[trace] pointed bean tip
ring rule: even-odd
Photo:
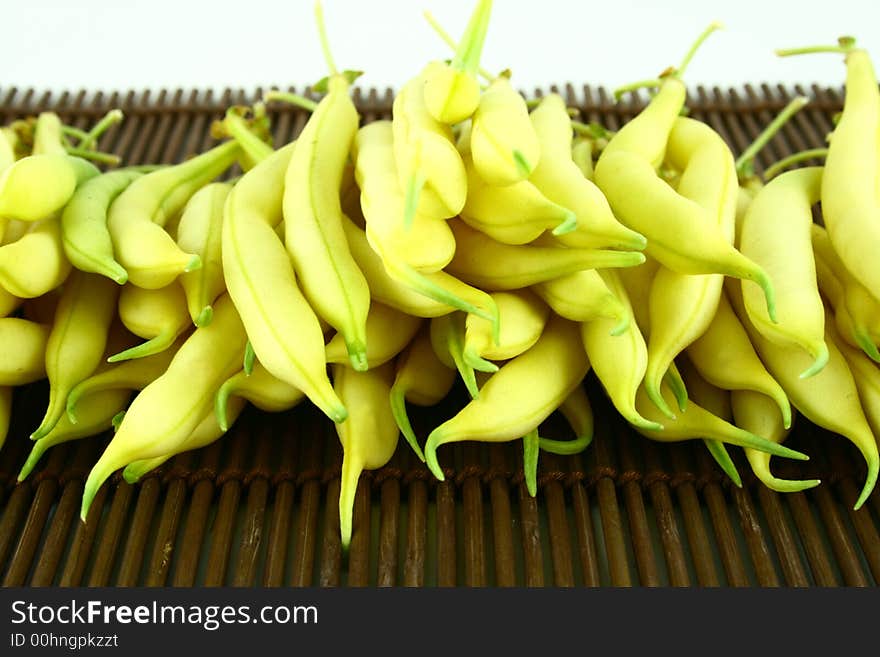
[[[359,339],[346,342],[347,351],[352,368],[356,371],[361,372],[367,371],[369,368],[365,342]]]
[[[200,256],[197,254],[191,257],[185,266],[183,272],[187,273],[201,269],[202,265],[202,261]]]
[[[676,416],[663,397],[660,388],[660,384],[656,383],[651,376],[646,376],[644,383],[645,389],[649,398],[662,413],[672,420],[676,420]]]
[[[799,379],[805,379],[814,376],[823,370],[829,359],[829,351],[827,346],[824,341],[820,345],[813,363],[805,370],[799,374]]]
[[[207,327],[211,322],[213,318],[213,310],[211,305],[206,305],[195,319],[194,324],[197,328]]]
[[[436,478],[440,481],[445,481],[445,476],[439,464],[437,457],[436,450],[442,443],[443,438],[436,429],[429,434],[424,449],[425,461],[429,469]]]
[[[337,424],[340,424],[346,421],[349,415],[347,409],[343,406],[331,410],[328,415],[333,422]]]

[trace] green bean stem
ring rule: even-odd
[[[812,149],[804,150],[779,160],[766,169],[764,175],[766,181],[770,180],[792,165],[800,163],[806,160],[817,158],[824,158],[828,152],[828,148],[818,148]]]
[[[427,10],[422,12],[425,19],[436,33],[448,46],[454,50],[458,50],[458,44],[448,32],[443,28],[432,14]],[[476,70],[478,74],[488,82],[492,82],[496,77],[479,65]]]
[[[523,437],[523,457],[524,477],[527,489],[531,497],[535,497],[537,493],[537,471],[540,443],[537,427]]]
[[[758,153],[794,114],[808,104],[809,100],[806,96],[798,96],[791,100],[786,106],[764,129],[758,136],[743,152],[737,159],[735,163],[738,176],[741,180],[754,176],[754,161]]]
[[[312,112],[319,106],[317,102],[302,95],[291,92],[285,92],[278,90],[271,90],[263,95],[263,102],[269,102],[274,100],[288,103],[310,112]]]

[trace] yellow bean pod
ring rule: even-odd
[[[480,87],[476,78],[480,57],[488,28],[492,0],[479,0],[472,14],[465,31],[457,47],[454,58],[448,63],[436,60],[429,63],[423,73],[425,79],[424,92],[425,105],[432,116],[439,122],[451,125],[463,121],[475,113],[480,99]]]
[[[611,333],[617,335],[626,330],[629,322],[629,314],[620,300],[611,292],[596,269],[586,269],[533,285],[531,289],[557,314],[572,321],[587,322],[601,317],[618,321]],[[635,267],[620,269],[621,272],[641,268],[644,264]]]
[[[880,273],[875,265],[876,255],[880,246],[880,201],[877,194],[877,179],[880,174],[880,151],[877,144],[880,121],[880,91],[870,56],[863,48],[853,48],[846,53],[846,78],[844,104],[839,120],[830,137],[821,186],[821,205],[824,222],[835,251],[856,280],[869,290],[880,290]]]
[[[123,388],[96,391],[82,399],[78,406],[77,419],[75,423],[66,415],[62,416],[49,432],[33,443],[31,450],[18,475],[18,482],[26,479],[48,449],[63,443],[99,435],[112,428],[112,419],[127,407],[131,396],[131,391]]]
[[[519,438],[534,430],[561,404],[582,381],[590,365],[582,345],[578,324],[554,316],[548,322],[541,337],[532,348],[508,362],[489,378],[482,387],[479,398],[473,400],[452,418],[433,430],[429,436],[425,448],[426,463],[440,481],[445,478],[435,452],[441,445],[470,440],[489,442],[504,442]]]
[[[352,156],[355,162],[355,178],[360,189],[360,203],[364,218],[367,238],[377,251],[395,254],[399,259],[420,272],[430,273],[445,268],[455,252],[455,239],[445,220],[416,212],[409,228],[404,226],[404,197],[399,185],[394,154],[392,125],[390,121],[374,121],[359,129],[354,140]]]
[[[347,413],[332,388],[326,372],[323,332],[318,318],[300,291],[290,258],[274,229],[282,221],[282,194],[285,175],[295,144],[291,143],[257,165],[242,177],[228,196],[224,212],[222,244],[223,269],[228,292],[238,310],[257,358],[273,376],[304,392],[328,417],[338,422],[344,421]]]
[[[728,285],[727,290],[731,304],[745,326],[758,353],[768,370],[780,384],[796,409],[812,422],[846,438],[858,448],[867,463],[867,478],[855,507],[860,508],[875,486],[880,465],[877,444],[860,403],[855,381],[844,357],[833,343],[828,334],[830,327],[826,326],[826,343],[829,349],[829,360],[825,367],[816,375],[807,379],[800,378],[799,373],[809,366],[810,356],[801,349],[781,346],[766,339],[747,321],[741,292]]]
[[[351,255],[342,225],[342,213],[339,192],[345,165],[358,127],[359,115],[348,93],[349,85],[343,74],[330,76],[327,92],[309,118],[291,155],[284,178],[283,215],[285,222],[285,245],[292,260],[304,295],[315,312],[344,336],[352,366],[359,370],[367,369],[365,334],[370,298],[367,282]]]
[[[419,75],[405,84],[396,95],[392,107],[392,119],[394,150],[400,188],[405,193],[405,217],[418,213],[437,218],[447,218],[457,216],[463,207],[467,194],[467,177],[461,157],[453,142],[451,127],[435,119],[428,110],[424,98],[424,75]]]
[[[0,285],[10,293],[18,297],[28,299],[39,297],[56,288],[64,282],[72,268],[64,252],[60,224],[57,216],[32,223],[22,237],[15,241],[0,247]]]
[[[99,174],[99,170],[92,164],[80,158],[58,153],[47,153],[28,156],[14,162],[0,173],[0,217],[28,222],[34,222],[44,220],[54,215],[62,209],[70,199],[79,184]]]
[[[541,336],[550,313],[549,308],[537,295],[525,289],[509,292],[500,292],[491,294],[498,308],[501,328],[497,343],[494,342],[493,327],[491,323],[479,316],[468,315],[465,322],[465,332],[463,350],[463,360],[474,369],[485,371],[496,371],[498,366],[486,361],[501,361],[516,357],[533,346]]]
[[[353,506],[359,478],[362,471],[380,468],[390,460],[397,446],[399,432],[390,406],[389,399],[393,376],[393,366],[389,363],[362,373],[338,364],[332,366],[334,387],[351,415],[346,422],[335,425],[343,450],[343,459],[340,488],[339,511],[340,527],[343,547],[347,549],[353,532],[352,520]]]
[[[422,322],[421,318],[412,316],[380,303],[372,302],[368,313],[366,326],[367,348],[366,355],[370,368],[381,365],[393,358],[404,349],[416,333]],[[345,340],[341,333],[336,333],[325,347],[326,359],[328,363],[344,364],[349,361]]]
[[[563,99],[557,94],[550,94],[542,99],[538,107],[531,112],[530,117],[541,146],[541,158],[529,179],[548,199],[574,212],[577,218],[577,229],[559,236],[559,240],[567,246],[581,248],[644,249],[646,244],[645,237],[636,230],[621,224],[602,192],[593,182],[585,178],[573,160],[571,152],[573,136],[571,120]]]
[[[817,224],[811,224],[811,238],[818,284],[820,289],[834,307],[842,334],[850,343],[859,346],[874,360],[880,362],[880,351],[876,348],[880,338],[880,302],[872,292],[859,282],[836,253],[827,231]]]
[[[0,386],[21,386],[44,378],[46,374],[45,363],[46,347],[51,329],[49,325],[15,317],[0,318]]]
[[[140,392],[130,406],[113,438],[89,473],[83,495],[81,517],[85,519],[92,501],[100,486],[115,470],[137,460],[154,458],[171,453],[188,437],[204,417],[213,411],[214,396],[219,386],[241,366],[242,355],[247,337],[236,309],[228,295],[223,295],[216,304],[214,318],[209,326],[197,329],[180,348],[166,371]]]
[[[508,77],[501,75],[494,79],[482,94],[472,120],[471,147],[474,168],[481,179],[493,186],[506,186],[526,180],[537,165],[541,156],[541,145],[529,118],[529,112],[524,98],[513,88]]]
[[[516,245],[529,243],[548,229],[555,235],[563,234],[574,229],[578,220],[574,212],[555,203],[542,194],[534,184],[527,180],[518,181],[506,186],[496,186],[485,181],[476,169],[470,153],[464,152],[463,157],[468,178],[468,195],[460,217],[472,227],[501,242]]]
[[[215,412],[219,427],[225,431],[228,430],[230,413],[230,398],[241,398],[251,403],[259,409],[268,412],[281,412],[292,408],[306,397],[301,391],[273,376],[257,361],[249,375],[243,369],[227,379],[218,390],[215,399]]]
[[[202,264],[199,256],[180,249],[164,226],[177,217],[193,194],[232,165],[240,153],[240,147],[233,139],[182,163],[145,174],[130,184],[110,205],[107,224],[113,242],[116,258],[128,273],[130,283],[146,289],[165,288],[181,274],[198,269]]]
[[[720,274],[698,275],[680,274],[661,265],[653,279],[649,296],[650,329],[648,339],[648,365],[645,377],[645,389],[650,398],[668,417],[674,414],[666,405],[659,388],[675,358],[707,329],[717,309],[722,290],[723,278]],[[733,155],[719,134],[706,124],[682,116],[674,121],[667,145],[667,162],[682,172],[678,182],[677,192],[684,198],[696,203],[705,210],[704,218],[710,222],[704,229],[716,231],[732,244],[734,238],[736,201],[739,189]]]
[[[46,435],[65,414],[68,395],[75,386],[92,374],[102,361],[111,325],[115,316],[118,287],[112,280],[99,275],[76,270],[67,280],[57,307],[53,324],[46,346],[46,371],[50,386],[48,407],[41,423],[31,435],[31,439],[36,440]]]
[[[766,270],[777,292],[776,322],[768,316],[761,292],[752,285],[743,284],[742,291],[746,311],[751,322],[767,339],[782,344],[800,347],[813,357],[814,363],[800,374],[805,377],[813,376],[826,365],[828,353],[824,340],[824,309],[816,282],[816,268],[811,244],[812,206],[819,201],[822,172],[821,167],[808,167],[786,172],[772,179],[755,195],[743,219],[739,245],[741,252]]]
[[[764,394],[751,390],[732,390],[731,395],[731,405],[735,424],[745,430],[778,443],[783,442],[791,430],[785,427],[776,401]],[[800,480],[789,480],[776,477],[770,469],[771,454],[746,447],[745,452],[749,465],[757,478],[770,489],[779,492],[797,492],[818,486],[820,481],[816,479]]]
[[[776,404],[784,427],[791,427],[791,407],[787,396],[782,388],[766,369],[750,340],[748,334],[728,301],[726,293],[722,293],[715,315],[706,331],[686,349],[689,359],[703,378],[711,384],[727,390],[749,390],[765,396]]]
[[[221,427],[213,412],[209,412],[202,419],[188,437],[170,451],[162,455],[153,458],[134,461],[126,466],[123,471],[123,477],[126,482],[132,484],[138,481],[145,475],[161,465],[169,459],[178,454],[189,451],[203,448],[215,442],[225,434],[227,430],[226,426]],[[227,412],[227,419],[230,427],[235,421],[247,405],[243,398],[235,398],[229,401]]]
[[[647,366],[647,348],[645,340],[634,315],[629,296],[615,271],[607,270],[599,272],[608,288],[622,303],[629,317],[625,331],[611,334],[619,325],[615,319],[599,318],[580,324],[582,341],[593,370],[616,409],[630,424],[647,428],[661,429],[663,424],[644,418],[636,409],[635,402],[637,391],[641,386]]]
[[[179,281],[172,281],[167,287],[155,289],[146,289],[127,284],[120,290],[118,309],[119,317],[128,330],[147,341],[110,356],[108,362],[112,363],[154,355],[168,349],[182,333],[192,325],[187,309],[186,297]]]
[[[71,423],[76,425],[79,421],[79,401],[88,398],[106,390],[141,390],[165,372],[173,358],[187,337],[180,335],[171,347],[151,355],[102,367],[93,374],[76,385],[67,396],[66,412]],[[112,350],[110,343],[107,348]]]
[[[503,244],[476,230],[459,220],[451,220],[450,224],[456,237],[457,245],[456,253],[446,270],[467,282],[486,290],[499,291],[519,289],[585,269],[627,267],[636,266],[645,260],[643,253],[583,248],[558,248],[538,246]]]
[[[689,397],[712,414],[728,422],[732,422],[733,417],[731,405],[731,397],[729,391],[715,386],[705,380],[687,358],[682,358],[679,365],[683,382],[687,386]],[[722,470],[737,487],[742,487],[742,481],[734,463],[728,452],[724,442],[703,438],[703,442],[713,458]]]
[[[663,420],[663,430],[650,430],[635,425],[637,431],[650,439],[662,442],[677,442],[686,440],[703,439],[717,440],[729,444],[761,450],[773,455],[801,460],[808,460],[806,455],[743,430],[718,417],[696,403],[690,402],[685,410],[678,413],[674,419],[665,418],[647,394],[641,386],[636,397],[636,407],[640,413],[650,420]],[[667,404],[674,403],[674,397],[668,384],[664,384],[662,392],[667,398]]]
[[[182,251],[199,255],[202,265],[198,270],[183,273],[179,278],[186,296],[188,310],[193,323],[197,326],[205,326],[211,322],[213,301],[226,290],[222,267],[222,225],[224,205],[232,186],[227,183],[212,183],[197,191],[190,199],[184,209],[177,228],[177,245]]]

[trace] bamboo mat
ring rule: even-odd
[[[851,510],[865,472],[854,447],[799,418],[789,444],[812,455],[809,463],[774,462],[783,476],[822,478],[820,488],[781,496],[755,481],[739,450],[731,450],[745,482],[741,490],[729,484],[700,443],[671,445],[650,442],[623,425],[592,376],[586,382],[596,415],[596,439],[584,454],[572,457],[540,455],[538,497],[528,497],[522,475],[521,444],[445,446],[438,452],[449,476],[438,483],[403,443],[388,466],[361,477],[355,504],[354,535],[347,555],[339,543],[337,507],[341,453],[332,425],[308,406],[275,416],[249,409],[225,438],[203,450],[178,456],[132,487],[115,475],[99,492],[86,525],[77,519],[84,478],[109,438],[106,436],[54,447],[27,481],[16,486],[15,478],[29,448],[28,434],[41,417],[47,399],[45,382],[17,390],[13,426],[0,456],[0,576],[3,586],[512,586],[874,586],[880,579],[880,491],[875,491],[860,512]],[[52,108],[69,124],[83,127],[112,107],[121,107],[127,118],[103,137],[100,149],[118,153],[126,164],[178,161],[213,144],[208,128],[230,103],[248,103],[261,93],[229,90],[219,95],[193,90],[146,92],[41,94],[29,89],[0,89],[0,122]],[[841,90],[760,85],[734,89],[696,88],[691,95],[692,116],[709,122],[739,153],[797,92],[813,100],[762,151],[757,168],[793,152],[822,145],[841,103]],[[645,99],[634,94],[617,105],[603,88],[558,88],[583,115],[614,129],[639,110]],[[436,409],[413,409],[413,422],[420,436],[452,413],[465,394],[460,388]],[[307,117],[296,110],[271,106],[276,147],[297,135]],[[389,115],[391,91],[356,94],[366,120]],[[566,426],[553,415],[545,433],[563,438]]]

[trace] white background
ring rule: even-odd
[[[695,0],[574,2],[559,0],[495,0],[483,61],[489,70],[512,69],[516,86],[528,90],[553,83],[599,84],[611,87],[658,74],[665,66],[677,63],[691,40],[712,20],[721,20],[727,27],[707,41],[687,75],[688,84],[736,85],[747,82],[842,84],[844,71],[840,56],[816,55],[783,60],[773,56],[773,48],[834,42],[840,34],[854,34],[876,57],[880,57],[880,0],[784,0]],[[312,0],[216,0],[210,3],[181,0],[2,0],[3,31],[0,40],[0,84],[47,89],[119,90],[166,87],[207,88],[307,85],[326,74],[314,27]],[[365,69],[361,86],[398,87],[428,60],[450,54],[422,19],[421,11],[428,8],[456,36],[462,31],[475,0],[379,0],[375,1],[323,0],[332,49],[339,68]]]

